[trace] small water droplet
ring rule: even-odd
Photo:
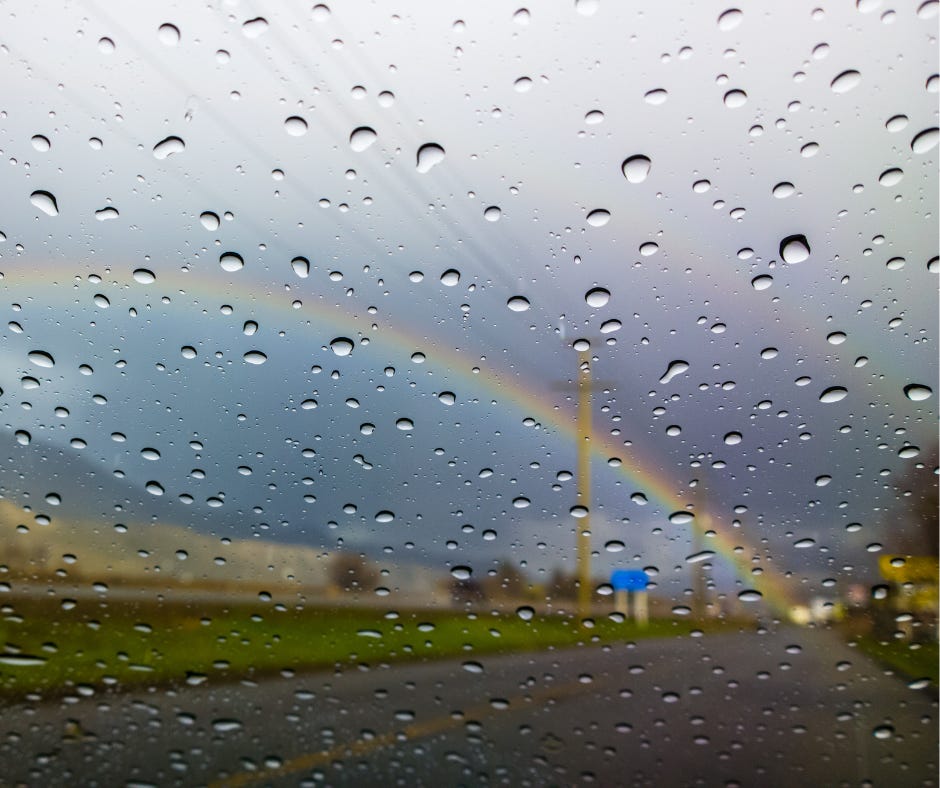
[[[757,291],[762,291],[771,287],[774,281],[772,276],[768,275],[760,275],[753,278],[751,282],[752,287]]]
[[[744,590],[737,593],[737,598],[743,602],[759,602],[762,598],[762,593],[756,590]]]
[[[456,566],[451,569],[451,575],[459,580],[468,580],[472,575],[472,567],[461,565],[460,566]]]
[[[512,503],[513,507],[519,509],[528,508],[531,503],[529,499],[523,496],[520,496],[513,499]]]
[[[375,516],[375,520],[376,522],[384,524],[392,522],[396,518],[393,512],[389,510],[383,510],[378,512]]]
[[[516,613],[519,618],[525,621],[529,621],[533,619],[535,614],[535,610],[531,606],[525,605],[517,608]]]
[[[396,420],[396,428],[402,431],[410,431],[414,429],[414,423],[411,419],[407,418],[400,418]]]

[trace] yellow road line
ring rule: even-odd
[[[476,720],[502,711],[489,702],[472,706],[458,715],[440,716],[421,723],[413,723],[399,730],[389,732],[367,739],[361,739],[290,759],[277,768],[238,773],[227,778],[209,783],[209,788],[235,788],[285,776],[316,767],[326,765],[338,759],[361,756],[397,744],[434,735],[458,727],[468,720]],[[521,704],[530,704],[563,699],[586,689],[582,682],[576,681],[567,684],[513,697],[508,700],[508,712],[518,710]]]

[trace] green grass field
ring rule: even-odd
[[[938,683],[938,658],[940,651],[936,642],[918,645],[899,641],[882,641],[869,637],[862,637],[855,641],[859,649],[877,661],[893,669],[902,676],[912,680],[927,679],[936,687]]]
[[[108,686],[125,687],[155,684],[182,684],[268,675],[278,671],[437,658],[464,655],[469,661],[475,655],[688,634],[695,626],[687,621],[653,620],[646,629],[601,618],[588,628],[562,616],[537,616],[527,622],[517,615],[447,611],[388,611],[351,608],[288,608],[270,603],[197,604],[176,602],[120,603],[97,600],[77,603],[66,611],[58,600],[5,600],[0,619],[0,698],[11,699],[33,693],[49,695]]]

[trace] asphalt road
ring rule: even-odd
[[[937,785],[937,694],[909,687],[827,632],[785,627],[777,632],[711,635],[539,653],[361,669],[269,679],[260,682],[93,696],[5,708],[0,715],[0,784],[40,786],[247,785],[421,785],[788,786],[914,786]]]

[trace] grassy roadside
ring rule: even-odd
[[[912,680],[928,679],[934,687],[938,687],[938,658],[940,651],[936,642],[918,645],[899,641],[884,641],[869,637],[860,637],[854,640],[858,649],[878,662],[891,668],[901,675]]]
[[[695,626],[688,621],[654,620],[643,630],[630,623],[598,619],[592,628],[580,627],[574,620],[557,616],[537,616],[527,621],[515,615],[450,611],[388,611],[350,608],[289,608],[261,603],[111,602],[99,600],[80,602],[66,611],[57,599],[6,600],[0,620],[0,701],[8,701],[34,693],[45,696],[69,692],[87,693],[104,686],[124,688],[143,685],[199,683],[335,665],[431,659],[459,655],[472,659],[476,655],[687,634]]]

